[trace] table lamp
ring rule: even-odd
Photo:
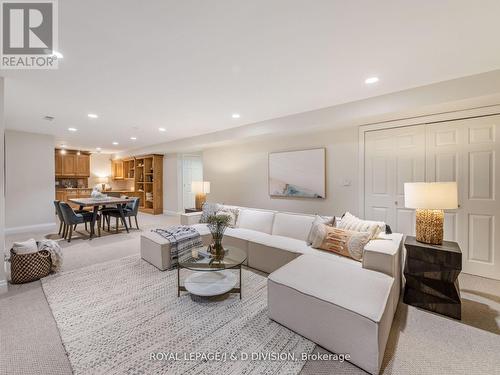
[[[206,181],[196,181],[192,182],[192,191],[196,194],[195,199],[195,207],[197,210],[201,210],[203,205],[206,201],[206,194],[210,193],[210,182]]]
[[[416,241],[430,244],[441,245],[443,241],[444,209],[454,209],[458,208],[458,203],[457,182],[433,182],[429,183],[421,182],[415,183],[404,183],[405,207],[408,208],[416,209]]]
[[[98,178],[98,179],[101,184],[101,190],[103,193],[106,189],[106,185],[109,181],[108,176],[102,176]]]

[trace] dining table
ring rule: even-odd
[[[93,214],[90,227],[90,235],[89,239],[92,239],[95,235],[95,223],[97,218],[98,212],[100,207],[116,206],[120,214],[122,222],[128,234],[129,230],[127,223],[125,219],[124,210],[124,206],[129,203],[134,201],[135,198],[128,198],[106,197],[100,198],[77,198],[69,199],[73,204],[79,205],[79,209],[82,210],[86,207],[93,207]]]

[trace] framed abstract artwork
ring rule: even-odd
[[[326,152],[325,148],[269,153],[269,194],[273,197],[316,198],[326,198]]]

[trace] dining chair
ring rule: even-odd
[[[66,227],[66,235],[64,238],[68,237],[68,242],[72,242],[71,241],[73,230],[76,230],[77,224],[85,224],[87,230],[86,224],[92,221],[93,212],[85,212],[77,213],[65,202],[60,202],[59,204]],[[98,236],[101,236],[100,226],[101,224],[101,215],[97,214],[97,218],[98,226],[97,224],[98,232]],[[67,232],[69,228],[69,233]]]
[[[61,237],[65,237],[66,227],[60,206],[59,207],[60,201],[58,200],[54,200],[54,204],[56,212],[56,214],[60,222],[58,234],[61,235],[63,236]]]
[[[123,209],[123,211],[125,218],[128,218],[130,228],[132,225],[131,218],[134,217],[137,229],[139,229],[137,216],[138,216],[139,205],[140,203],[140,198],[135,197],[131,202],[127,203]],[[103,221],[107,222],[108,230],[110,232],[110,218],[115,216],[116,220],[116,226],[115,230],[118,232],[119,225],[119,221],[121,217],[119,210],[116,208],[112,208],[101,211],[105,218]]]

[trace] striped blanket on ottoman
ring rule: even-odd
[[[164,238],[169,241],[170,245],[171,259],[171,265],[170,269],[177,267],[179,257],[191,251],[192,249],[203,246],[201,236],[197,230],[188,226],[173,226],[165,229],[154,229],[151,231],[160,235]]]

